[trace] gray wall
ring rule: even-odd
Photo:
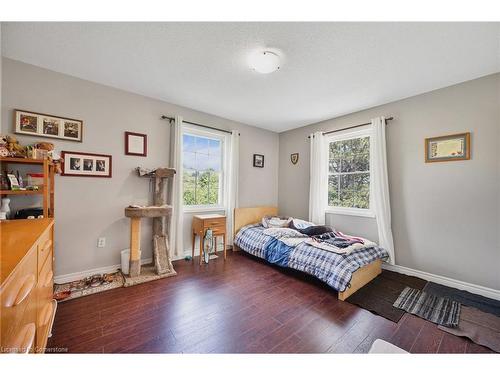
[[[169,124],[159,119],[161,114],[182,115],[187,120],[214,125],[223,129],[237,129],[241,133],[240,144],[240,163],[239,200],[241,206],[264,205],[276,205],[278,184],[278,134],[142,96],[130,93],[4,58],[3,62],[2,115],[3,131],[12,131],[13,109],[17,108],[80,119],[84,120],[84,143],[44,139],[55,143],[57,151],[66,150],[109,154],[113,156],[113,178],[56,177],[56,223],[55,236],[56,276],[118,264],[120,250],[128,247],[129,221],[123,217],[123,208],[132,203],[147,204],[150,198],[148,180],[138,178],[132,171],[137,165],[152,168],[168,164],[169,146]],[[124,156],[124,131],[133,131],[148,134],[148,158]],[[151,225],[144,223],[142,237],[143,258],[151,257]],[[252,168],[252,153],[260,153],[266,155],[265,168]],[[187,227],[185,249],[190,249],[191,215],[186,214],[185,223]],[[40,138],[19,135],[18,139],[24,144],[36,143]],[[107,243],[105,248],[96,248],[97,237],[106,236]]]
[[[366,122],[374,117],[383,115],[396,117],[387,127],[388,167],[391,199],[392,223],[395,245],[396,264],[493,288],[500,289],[500,96],[500,73],[471,81],[359,112],[286,132],[280,134],[279,203],[279,213],[308,218],[309,168],[309,147],[307,135],[318,130],[329,130]],[[468,161],[433,163],[424,164],[424,138],[456,133],[471,131],[472,159]],[[377,239],[375,219],[338,215],[328,215],[328,222],[346,232]],[[298,165],[291,165],[290,153],[300,152],[300,159]]]

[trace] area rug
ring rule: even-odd
[[[429,282],[423,290],[428,293],[433,295],[450,299],[458,302],[466,306],[474,307],[484,312],[492,314],[500,318],[500,301],[495,300],[465,291],[438,284],[431,282]]]
[[[152,263],[147,265],[141,265],[141,271],[140,275],[132,277],[128,275],[124,275],[124,282],[123,287],[127,287],[140,284],[147,282],[156,280],[177,275],[176,271],[173,268],[169,271],[165,273],[158,275],[156,272],[156,268]]]
[[[121,287],[124,285],[124,279],[121,272],[116,272],[109,275],[109,282],[98,285],[93,287],[91,286],[85,286],[85,283],[81,280],[74,282],[70,282],[62,284],[54,284],[54,296],[59,302],[73,299]],[[56,298],[56,296],[66,297],[64,298]]]
[[[448,327],[457,327],[459,322],[461,305],[457,302],[444,298],[435,296],[419,290],[407,287],[402,292],[393,306],[432,322]]]
[[[458,327],[454,328],[442,326],[438,326],[439,329],[448,332],[457,336],[467,337],[476,343],[487,347],[497,352],[500,352],[500,318],[492,314],[486,313],[473,307],[466,306],[462,306]]]
[[[419,278],[398,273],[386,270],[383,270],[382,273],[351,296],[346,299],[347,302],[355,304],[364,309],[370,311],[387,319],[397,323],[405,313],[403,310],[393,307],[393,304],[405,288],[409,287],[420,290],[425,287],[427,281]]]

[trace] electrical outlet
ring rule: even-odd
[[[102,248],[105,247],[106,242],[106,238],[104,237],[100,237],[99,239],[98,237],[97,246],[98,248]]]

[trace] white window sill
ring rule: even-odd
[[[186,213],[211,212],[215,212],[226,211],[226,208],[222,206],[184,206],[183,208],[183,212]]]
[[[330,214],[354,216],[363,217],[375,218],[376,216],[374,212],[368,209],[354,209],[335,207],[328,207],[325,212]]]

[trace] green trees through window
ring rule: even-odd
[[[329,142],[329,161],[328,206],[339,207],[369,209],[370,181],[370,139],[367,135],[363,137]]]
[[[184,205],[189,206],[198,205],[217,205],[221,203],[221,190],[222,140],[216,139],[187,133],[183,135],[183,197]]]

